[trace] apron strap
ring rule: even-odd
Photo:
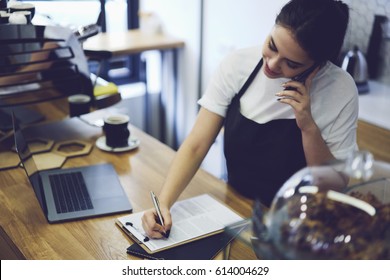
[[[263,64],[263,59],[262,57],[250,75],[245,83],[240,90],[236,96],[239,100],[240,99],[252,82],[261,68]]]

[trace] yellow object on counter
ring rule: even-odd
[[[110,82],[104,85],[96,85],[94,88],[94,96],[96,97],[104,95],[117,94],[118,92],[118,87],[114,83]]]

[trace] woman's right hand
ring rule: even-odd
[[[142,217],[142,225],[147,235],[151,238],[158,239],[163,238],[167,238],[169,237],[169,233],[172,226],[172,221],[170,211],[167,206],[160,205],[160,208],[161,212],[164,222],[164,226],[161,225],[157,222],[159,221],[157,213],[155,209],[150,209],[146,211]]]

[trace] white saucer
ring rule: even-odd
[[[113,148],[109,146],[106,145],[106,137],[104,136],[102,136],[98,138],[96,142],[96,145],[99,149],[110,152],[122,152],[132,150],[138,148],[140,144],[140,140],[134,137],[130,137],[128,142],[128,146],[122,147]]]

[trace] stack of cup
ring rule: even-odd
[[[17,24],[30,24],[34,16],[35,12],[35,6],[34,4],[15,1],[0,0],[0,23],[2,24],[6,23]]]

